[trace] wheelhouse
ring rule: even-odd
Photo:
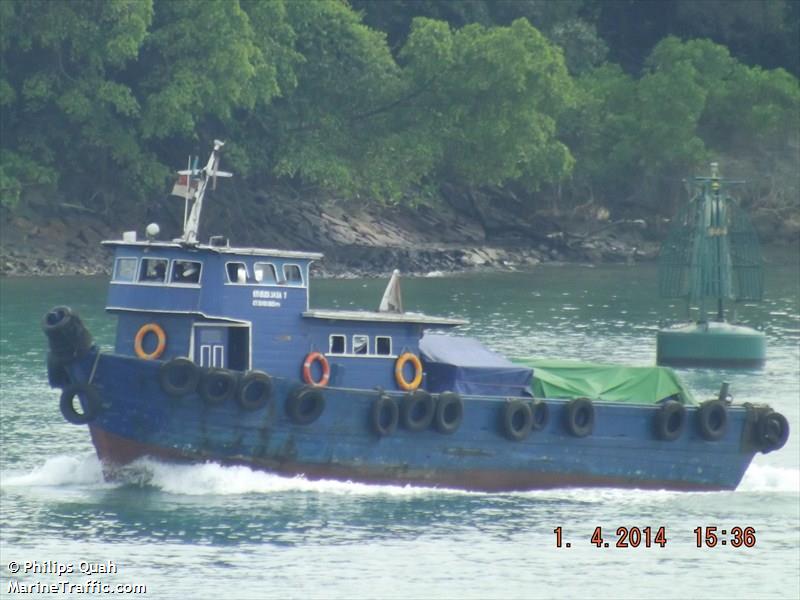
[[[200,366],[239,370],[260,369],[274,375],[303,379],[346,387],[402,387],[394,368],[398,358],[407,353],[419,355],[419,342],[426,328],[447,328],[460,325],[463,321],[411,313],[311,309],[309,305],[310,262],[322,257],[319,253],[231,247],[217,238],[207,245],[153,240],[138,241],[128,232],[123,240],[103,242],[115,249],[114,262],[106,309],[119,317],[114,351],[119,354],[164,360],[184,355]],[[306,367],[307,358],[316,353],[325,359]],[[414,380],[412,364],[402,379]]]

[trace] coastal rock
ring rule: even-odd
[[[455,272],[476,270],[529,268],[545,261],[620,262],[653,259],[657,253],[657,242],[646,242],[639,237],[615,239],[612,232],[590,236],[565,232],[579,231],[581,225],[571,222],[560,225],[549,216],[540,231],[532,225],[538,220],[535,214],[521,220],[517,207],[493,207],[493,212],[518,211],[508,215],[472,215],[443,200],[436,205],[388,206],[373,202],[350,203],[306,197],[283,198],[257,191],[248,197],[217,197],[204,208],[201,239],[213,233],[225,235],[236,245],[322,251],[326,259],[313,267],[316,275],[346,277],[387,276],[396,268],[406,275],[425,275],[432,272]],[[141,237],[145,224],[156,219],[162,227],[162,238],[169,239],[179,236],[183,212],[175,205],[167,205],[155,219],[152,215],[117,215],[113,217],[66,210],[46,216],[14,216],[5,211],[0,216],[2,231],[0,250],[0,276],[59,275],[107,275],[110,270],[110,251],[99,242],[120,237],[122,231],[137,228]]]

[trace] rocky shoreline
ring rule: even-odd
[[[515,248],[486,246],[458,248],[397,248],[375,247],[341,247],[328,249],[323,260],[312,265],[312,272],[319,277],[357,278],[386,277],[397,267],[407,276],[421,276],[491,270],[511,271],[528,269],[544,263],[561,263],[570,262],[583,263],[634,262],[652,260],[654,255],[626,245],[615,245],[600,249],[602,260],[589,260],[589,253],[581,252],[565,255],[552,248]],[[111,252],[100,250],[96,252],[75,252],[72,257],[44,255],[40,252],[14,248],[0,254],[0,277],[110,276]],[[593,245],[592,251],[598,251],[597,246]]]
[[[653,261],[657,256],[660,243],[668,231],[669,221],[636,215],[610,215],[607,209],[592,203],[559,212],[539,209],[509,193],[447,189],[434,201],[389,206],[369,199],[349,202],[285,188],[254,189],[236,183],[210,196],[203,209],[200,239],[216,233],[230,238],[232,245],[322,252],[326,258],[311,265],[316,277],[384,277],[396,269],[409,276],[489,270],[528,269],[547,262],[596,264]],[[28,276],[109,275],[112,255],[100,241],[120,238],[122,231],[135,228],[141,237],[148,222],[159,222],[162,239],[174,239],[182,233],[183,202],[169,195],[145,205],[92,195],[87,202],[41,196],[13,212],[0,206],[0,277]],[[779,222],[771,211],[753,213],[753,223],[774,257],[799,255],[800,235],[795,222]]]
[[[658,243],[644,240],[638,225],[585,222],[558,223],[550,219],[521,219],[506,207],[495,207],[490,216],[466,216],[464,211],[449,205],[408,207],[360,206],[306,199],[289,201],[257,194],[240,203],[223,201],[211,205],[203,220],[231,239],[234,245],[322,251],[326,257],[312,267],[318,277],[385,277],[396,268],[409,276],[489,270],[524,270],[546,262],[606,263],[647,261],[656,258]],[[110,218],[64,205],[55,213],[43,218],[36,213],[21,216],[8,213],[0,215],[2,228],[0,251],[0,276],[110,275],[111,252],[99,243],[104,239],[120,239],[122,217]],[[164,240],[180,234],[180,216],[173,201],[159,211]],[[137,228],[141,237],[146,222],[139,214]]]

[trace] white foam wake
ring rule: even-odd
[[[347,495],[393,495],[410,496],[441,493],[454,494],[463,494],[468,492],[411,486],[393,485],[373,485],[347,481],[319,480],[311,481],[301,476],[289,477],[254,470],[244,466],[224,466],[214,463],[191,465],[173,465],[146,459],[136,462],[135,468],[148,473],[145,483],[172,494],[200,495],[262,494],[288,492],[304,492]]]
[[[344,481],[325,480],[311,481],[301,476],[289,477],[259,471],[243,466],[223,466],[216,463],[185,465],[169,464],[150,459],[141,459],[117,472],[120,478],[113,483],[105,482],[101,465],[94,452],[80,456],[61,455],[49,458],[42,465],[27,472],[6,471],[0,474],[0,485],[5,488],[71,486],[79,487],[116,486],[122,484],[134,484],[158,489],[167,493],[185,495],[225,495],[303,492],[324,494],[414,496],[437,494],[463,495],[477,493],[456,490],[405,485],[375,485]],[[800,493],[800,469],[752,464],[748,470],[737,491],[754,492],[779,492]],[[616,499],[640,499],[646,496],[651,501],[660,497],[668,498],[679,492],[612,489],[555,489],[521,493],[527,496],[552,499],[558,497],[568,500],[573,497],[606,502]]]
[[[84,456],[73,456],[61,455],[47,459],[44,464],[27,472],[3,471],[0,475],[0,486],[5,488],[55,487],[64,486],[85,487],[133,485],[155,488],[171,494],[192,495],[225,495],[300,492],[349,495],[393,495],[410,496],[430,494],[467,494],[463,491],[398,485],[374,485],[344,481],[325,480],[311,481],[302,476],[289,477],[259,471],[243,466],[225,466],[215,463],[181,465],[164,463],[148,458],[141,459],[114,472],[114,483],[107,483],[104,479],[102,465],[93,452]]]
[[[94,452],[81,456],[71,456],[61,455],[53,457],[47,459],[44,464],[26,473],[4,472],[0,477],[0,486],[5,487],[67,486],[101,485],[105,483],[101,465]]]
[[[778,492],[792,492],[800,494],[800,470],[796,469],[763,465],[751,464],[737,490],[751,492],[771,491]]]

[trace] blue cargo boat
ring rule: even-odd
[[[789,434],[786,419],[766,406],[730,404],[725,394],[696,406],[679,393],[663,398],[625,397],[623,402],[584,397],[534,397],[534,369],[515,364],[471,340],[446,334],[463,321],[403,311],[396,272],[377,311],[321,310],[309,306],[309,267],[320,253],[234,247],[219,236],[201,244],[196,238],[206,185],[227,174],[217,170],[222,142],[217,142],[205,168],[182,171],[179,188],[187,201],[182,238],[160,241],[157,225],[147,226],[145,240],[128,231],[119,240],[103,242],[115,250],[106,310],[118,319],[114,352],[99,350],[78,315],[63,305],[46,313],[42,325],[49,342],[47,368],[50,385],[63,389],[59,408],[69,422],[87,425],[98,455],[109,474],[145,455],[168,461],[216,461],[306,477],[486,490],[519,490],[571,486],[605,486],[691,490],[735,489],[756,452],[768,452],[783,446]]]

